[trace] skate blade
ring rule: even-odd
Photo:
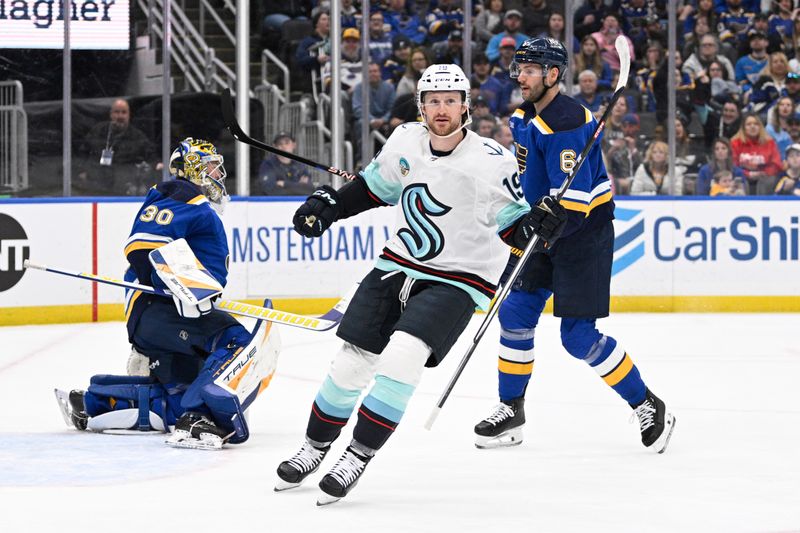
[[[508,447],[520,445],[523,439],[522,429],[521,427],[517,427],[493,437],[477,435],[476,436],[475,446],[479,449],[491,449],[503,447]]]
[[[337,502],[343,498],[341,497],[333,496],[323,492],[318,498],[316,504],[319,507],[329,505]]]
[[[54,389],[55,396],[59,406],[59,408],[66,425],[71,428],[75,427],[71,420],[71,408],[68,399],[68,392],[57,389]]]
[[[293,482],[295,483],[285,481],[279,478],[275,485],[274,490],[276,492],[281,492],[299,487],[303,482]]]
[[[193,449],[217,451],[222,449],[224,443],[222,439],[218,436],[205,433],[201,433],[201,439],[191,437],[190,433],[183,430],[176,430],[165,442],[168,446],[176,448]]]
[[[668,412],[665,415],[665,428],[659,438],[649,447],[661,455],[666,449],[674,429],[676,423],[676,419],[672,413]]]

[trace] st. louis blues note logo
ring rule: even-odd
[[[407,176],[410,170],[410,166],[407,160],[406,159],[401,157],[399,161],[399,166],[401,175],[405,177],[406,176]]]

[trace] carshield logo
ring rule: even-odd
[[[644,256],[644,218],[641,210],[628,209],[617,206],[614,212],[616,220],[615,228],[614,257],[612,268],[612,276],[616,275],[629,267]]]
[[[30,249],[27,236],[23,228],[15,219],[8,215],[0,213],[0,292],[8,290],[18,283],[24,274],[23,262],[30,258]]]

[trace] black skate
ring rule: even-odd
[[[524,396],[511,400],[502,402],[495,407],[493,411],[488,417],[477,424],[474,429],[476,436],[475,446],[480,449],[514,446],[521,444],[523,439],[522,428],[525,422],[524,405]]]
[[[201,413],[188,411],[176,421],[173,433],[165,442],[170,446],[180,448],[215,450],[222,449],[223,445],[234,434],[217,425],[214,421]]]
[[[643,445],[655,451],[660,454],[664,452],[668,444],[675,425],[676,420],[672,413],[667,410],[664,402],[657,397],[648,389],[646,389],[646,396],[644,401],[637,405],[630,405],[635,410],[630,420],[633,420],[634,415],[638,417]]]
[[[372,457],[363,453],[355,448],[351,444],[334,466],[322,479],[318,485],[323,492],[318,499],[317,504],[319,506],[327,505],[338,501],[347,495],[357,483],[359,479]]]
[[[79,430],[86,430],[89,418],[86,412],[84,397],[85,391],[77,390],[73,390],[68,393],[59,389],[55,389],[54,391],[65,422],[69,426],[73,426]]]
[[[324,458],[330,449],[329,445],[321,448],[316,447],[306,440],[299,451],[290,459],[281,463],[278,468],[277,472],[279,479],[274,488],[275,492],[279,492],[297,487],[302,484],[307,477],[318,469]]]

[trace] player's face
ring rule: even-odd
[[[521,63],[519,66],[519,73],[516,81],[519,83],[523,99],[533,102],[538,101],[542,95],[547,90],[544,86],[544,70],[541,65],[532,63]],[[548,77],[548,86],[554,83],[549,78],[553,77],[552,72],[556,69],[551,69],[551,73]]]
[[[429,92],[425,94],[422,107],[425,115],[425,120],[427,125],[433,133],[439,136],[445,136],[452,133],[461,127],[462,114],[466,111],[466,107],[463,102],[461,92],[457,91],[439,91],[435,92]]]

